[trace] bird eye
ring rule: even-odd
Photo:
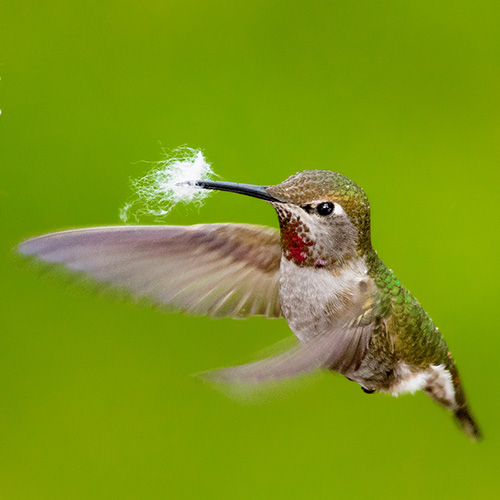
[[[321,202],[316,208],[317,213],[322,216],[327,216],[333,213],[335,206],[332,202]]]

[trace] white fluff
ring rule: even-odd
[[[437,376],[437,383],[436,385],[440,388],[442,392],[441,396],[445,398],[448,402],[449,401],[455,402],[455,390],[453,385],[451,373],[446,369],[445,365],[442,364],[438,365],[431,365],[431,369]]]
[[[401,379],[399,383],[391,388],[392,395],[397,397],[400,394],[409,393],[413,394],[418,391],[426,387],[430,374],[424,371],[413,374],[408,373],[406,377]]]
[[[194,203],[199,204],[212,192],[186,183],[191,181],[212,179],[215,175],[209,164],[200,150],[183,147],[173,151],[161,161],[157,163],[153,169],[142,178],[131,181],[131,185],[135,192],[135,197],[120,210],[120,217],[124,223],[137,222],[141,215],[154,216],[157,221],[169,213],[177,203]]]

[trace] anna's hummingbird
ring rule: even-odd
[[[216,317],[283,316],[299,341],[296,346],[279,355],[251,363],[212,372],[216,380],[235,383],[254,383],[281,379],[320,369],[333,370],[358,383],[366,393],[387,392],[397,395],[422,389],[438,402],[452,411],[462,428],[474,439],[479,439],[480,432],[469,410],[456,366],[446,344],[439,331],[414,297],[382,262],[371,245],[369,201],[364,191],[355,183],[341,174],[321,169],[296,173],[280,184],[268,187],[216,181],[195,181],[197,187],[243,194],[266,200],[276,209],[281,232],[268,227],[242,224],[211,224],[188,226],[133,226],[78,229],[49,234],[22,242],[19,247],[21,254],[34,255],[45,262],[62,263],[69,269],[86,273],[98,280],[126,289],[136,298],[146,297],[157,303],[194,313]]]

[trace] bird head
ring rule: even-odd
[[[325,170],[306,170],[293,175],[278,185],[264,186],[214,181],[196,181],[196,185],[202,188],[228,191],[247,195],[262,199],[270,203],[275,209],[279,218],[283,255],[289,260],[300,266],[327,267],[335,267],[358,256],[363,256],[365,252],[371,248],[370,231],[370,208],[367,195],[355,182],[340,174]]]

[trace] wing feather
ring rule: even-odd
[[[220,317],[226,316],[238,318],[254,315],[281,317],[278,289],[281,252],[278,231],[269,227],[241,224],[205,224],[190,226],[136,226],[89,228],[57,232],[30,239],[18,245],[21,254],[35,256],[46,263],[60,263],[70,270],[86,274],[98,281],[125,289],[136,299],[146,297],[158,304],[165,304],[191,313]]]
[[[202,377],[215,382],[233,384],[259,384],[265,382],[273,382],[312,372],[321,369],[330,369],[342,372],[349,371],[355,364],[359,358],[363,358],[367,351],[369,340],[372,330],[369,324],[355,329],[351,328],[334,328],[323,335],[300,343],[277,355],[246,364],[237,366],[224,368],[205,373]]]
[[[276,355],[270,356],[248,364],[224,368],[203,374],[204,378],[218,382],[233,384],[258,384],[264,382],[273,382],[322,369],[334,370],[344,374],[355,373],[367,354],[375,325],[374,316],[369,317],[365,314],[363,322],[357,320],[367,306],[361,305],[367,301],[364,293],[352,300],[341,322],[333,323],[321,333],[301,341],[292,347]]]

